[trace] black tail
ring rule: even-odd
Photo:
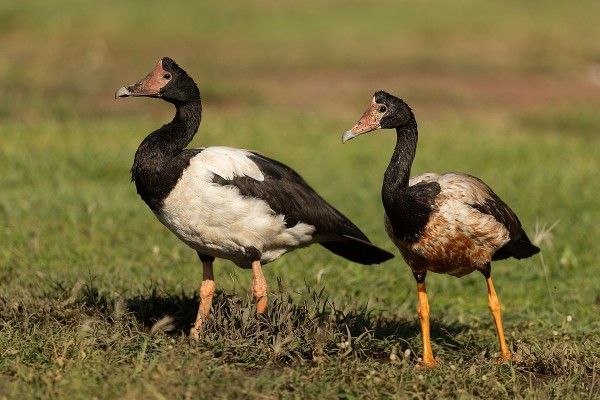
[[[527,258],[539,253],[540,249],[536,246],[532,244],[526,235],[516,240],[511,240],[502,247],[493,255],[492,260],[499,260],[508,258],[512,256],[517,259]]]
[[[388,260],[394,257],[394,255],[380,248],[365,240],[346,235],[343,235],[344,240],[320,243],[321,245],[335,254],[345,258],[351,261],[366,265],[374,264],[378,264]]]

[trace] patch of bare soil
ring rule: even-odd
[[[450,112],[459,110],[466,113],[487,110],[522,111],[538,111],[545,108],[570,107],[581,105],[589,105],[600,106],[600,83],[595,81],[587,70],[570,76],[519,75],[459,74],[446,74],[441,72],[384,74],[365,71],[335,71],[319,70],[288,74],[279,74],[257,77],[255,82],[248,82],[270,103],[309,109],[319,108],[346,112],[350,110],[356,111],[357,104],[367,105],[372,94],[378,90],[385,90],[404,99],[414,108],[431,112]]]

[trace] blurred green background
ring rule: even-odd
[[[375,90],[384,89],[405,99],[412,107],[420,124],[421,140],[413,172],[458,170],[480,176],[514,207],[531,236],[536,226],[557,224],[560,240],[553,239],[556,262],[578,263],[582,275],[597,271],[598,206],[595,152],[600,131],[600,61],[598,1],[580,2],[577,7],[563,2],[505,2],[501,5],[469,1],[448,2],[384,1],[373,4],[351,1],[262,1],[237,4],[210,1],[83,3],[75,1],[6,1],[1,5],[0,109],[3,175],[1,201],[5,226],[4,266],[29,277],[34,270],[71,281],[117,269],[127,281],[132,270],[160,279],[189,279],[198,273],[193,254],[160,226],[135,194],[127,172],[137,145],[146,134],[171,118],[173,108],[159,101],[113,99],[114,90],[144,77],[162,55],[172,57],[197,80],[204,99],[204,120],[193,146],[221,144],[255,149],[291,165],[326,197],[358,223],[379,244],[395,251],[383,233],[379,195],[381,178],[394,142],[393,134],[376,134],[341,147],[340,134],[357,120]],[[314,270],[308,250],[281,261],[285,267]],[[388,263],[401,282],[412,283],[400,260]],[[161,255],[148,266],[147,256],[160,247]],[[175,251],[185,258],[167,261],[162,258]],[[303,273],[290,272],[290,281],[302,281]],[[365,270],[350,267],[353,275],[365,278]],[[335,259],[323,252],[327,266]],[[118,268],[120,258],[126,259],[124,270]],[[273,275],[289,274],[282,268]]]
[[[127,1],[85,4],[75,1],[6,1],[0,6],[2,57],[0,68],[3,96],[0,113],[3,119],[33,123],[41,119],[105,118],[127,117],[152,114],[148,104],[118,103],[111,99],[113,88],[142,77],[158,58],[167,55],[180,62],[196,78],[213,113],[258,106],[314,112],[320,110],[336,117],[343,111],[355,111],[375,89],[384,88],[406,98],[427,119],[442,112],[466,115],[482,112],[492,114],[544,112],[551,108],[595,108],[598,103],[598,64],[600,60],[597,17],[600,6],[596,1],[579,1],[577,6],[559,1],[508,1],[498,5],[466,0],[429,2],[384,0],[372,5],[357,1],[256,1],[237,4],[208,1],[141,2]]]
[[[537,335],[563,323],[570,314],[574,332],[593,332],[597,341],[600,294],[598,242],[600,235],[599,165],[600,129],[600,1],[507,1],[496,3],[467,0],[426,2],[381,0],[376,2],[348,1],[156,1],[82,2],[71,0],[4,0],[0,5],[0,261],[0,294],[4,299],[57,297],[57,288],[85,282],[108,296],[131,298],[149,293],[155,286],[168,293],[194,293],[201,273],[195,254],[160,225],[135,192],[128,173],[136,148],[144,136],[172,118],[173,108],[164,102],[146,99],[114,99],[114,90],[144,77],[162,56],[172,57],[197,81],[203,97],[204,119],[192,146],[226,145],[257,150],[293,167],[327,199],[359,225],[375,243],[398,254],[383,231],[380,187],[395,139],[391,132],[377,132],[341,146],[341,134],[358,120],[376,90],[383,89],[402,98],[411,106],[419,122],[420,138],[413,173],[459,171],[480,176],[516,211],[529,235],[541,244],[543,257],[498,262],[493,274],[509,330],[537,323]],[[365,305],[402,319],[415,320],[416,299],[413,276],[399,257],[381,266],[367,268],[349,263],[315,246],[287,255],[264,270],[273,291],[278,277],[291,292],[302,292],[306,285],[322,288],[332,300],[359,308]],[[450,322],[491,324],[483,278],[475,274],[459,279],[429,274],[428,283],[433,316]],[[251,275],[222,260],[215,268],[217,287],[247,297]],[[491,328],[486,340],[495,341]],[[542,228],[556,225],[549,234]]]
[[[413,172],[458,170],[481,176],[516,210],[531,236],[537,228],[559,222],[547,247],[554,287],[564,286],[561,299],[579,298],[579,281],[595,286],[586,295],[598,294],[598,281],[587,279],[598,272],[597,252],[598,224],[597,144],[600,131],[600,61],[598,1],[579,2],[577,7],[563,2],[510,1],[499,4],[464,1],[416,2],[381,1],[373,4],[355,1],[261,1],[236,4],[212,1],[83,3],[75,1],[4,1],[0,7],[0,93],[2,189],[0,197],[4,227],[3,269],[23,277],[22,282],[36,281],[34,271],[60,280],[99,279],[130,281],[132,274],[141,286],[150,279],[170,281],[191,291],[198,268],[193,254],[160,226],[137,196],[127,174],[137,145],[145,135],[171,118],[173,109],[161,101],[113,99],[114,90],[144,77],[162,56],[171,56],[196,79],[204,99],[204,121],[192,145],[227,145],[256,149],[294,167],[329,200],[356,221],[375,242],[395,252],[383,232],[379,194],[381,179],[394,142],[394,135],[381,132],[341,147],[340,134],[358,119],[375,90],[384,89],[405,99],[412,107],[420,124],[421,140]],[[361,301],[372,300],[372,290],[356,287],[371,274],[366,269],[354,266],[318,250],[306,250],[280,260],[270,274],[286,278],[286,284],[303,286],[303,279],[328,285],[322,270],[344,279],[342,287],[360,294]],[[399,259],[376,269],[388,288],[379,294],[389,308],[412,287],[412,278]],[[543,289],[539,262],[531,259],[507,269],[510,281],[522,279],[520,269],[535,277],[535,282],[515,283],[516,290],[528,293],[529,283]],[[472,279],[480,292],[480,278],[439,278],[459,291]],[[229,286],[225,276],[240,273],[226,262],[220,281]],[[5,288],[16,285],[10,274],[1,282]],[[241,283],[246,286],[248,277],[241,272]],[[105,290],[124,290],[118,284]]]

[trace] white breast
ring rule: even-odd
[[[264,177],[257,165],[248,157],[251,153],[245,150],[223,147],[209,147],[193,158],[175,187],[164,201],[164,205],[157,215],[159,220],[189,246],[202,253],[231,260],[238,265],[247,269],[249,265],[244,255],[246,248],[254,247],[262,253],[262,264],[275,260],[286,252],[311,243],[314,226],[300,223],[293,227],[286,228],[283,215],[276,215],[266,202],[260,199],[242,196],[235,186],[222,186],[212,182],[214,174],[229,180],[236,176],[247,176],[258,181],[264,181]]]

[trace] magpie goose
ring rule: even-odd
[[[253,269],[252,293],[257,303],[257,313],[265,313],[267,300],[267,286],[261,266],[277,259],[284,254],[295,249],[318,243],[334,253],[354,262],[365,264],[381,263],[393,257],[391,253],[374,246],[364,234],[346,217],[322,198],[292,169],[255,151],[220,146],[190,149],[186,147],[197,132],[201,119],[202,110],[200,92],[193,79],[169,57],[160,60],[154,69],[143,79],[130,86],[119,88],[114,97],[141,96],[159,98],[173,104],[176,110],[174,119],[148,135],[142,142],[137,150],[131,172],[137,191],[158,219],[181,240],[197,252],[203,265],[203,276],[199,291],[200,304],[196,320],[190,334],[196,336],[210,310],[214,289],[213,262],[215,258],[229,259],[241,268]]]
[[[422,330],[423,346],[423,366],[433,366],[438,363],[433,356],[430,343],[429,307],[425,285],[425,278],[427,271],[460,277],[477,270],[483,273],[488,286],[488,304],[493,316],[499,339],[502,360],[514,359],[506,345],[500,313],[500,303],[491,280],[491,261],[513,257],[520,259],[529,257],[539,252],[539,248],[531,243],[514,212],[480,179],[463,173],[426,173],[409,179],[412,164],[415,156],[418,137],[417,123],[414,114],[407,104],[400,99],[383,91],[375,92],[370,106],[354,126],[343,134],[342,142],[378,129],[396,129],[397,141],[391,160],[384,175],[382,197],[385,212],[384,223],[387,234],[396,246],[411,269],[417,282],[418,300],[418,313]]]

